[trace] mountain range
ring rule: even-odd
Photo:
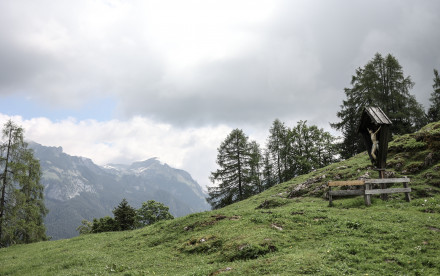
[[[170,208],[170,212],[176,217],[207,210],[210,208],[205,199],[207,195],[189,173],[183,170],[173,168],[161,162],[156,157],[129,165],[113,164],[102,166],[95,165],[92,160],[84,157],[71,156],[63,152],[62,147],[47,147],[31,141],[28,146],[33,149],[35,157],[40,160],[42,175],[41,182],[45,188],[45,203],[50,212],[45,218],[47,233],[53,240],[73,237],[78,235],[76,229],[81,223],[85,219],[90,221],[107,215],[112,216],[112,211],[125,197],[132,207],[139,208],[144,201],[153,200],[163,203]]]

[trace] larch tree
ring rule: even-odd
[[[294,168],[289,174],[289,178],[292,178],[298,175],[305,174],[315,169],[321,168],[330,164],[336,161],[337,153],[334,143],[335,138],[329,133],[319,128],[315,125],[308,126],[306,121],[299,121],[295,127],[289,130],[289,149],[290,147],[289,156],[289,160],[292,160],[292,167]]]
[[[372,60],[367,63],[363,68],[358,68],[352,78],[351,83],[352,87],[344,89],[346,97],[341,106],[341,110],[336,114],[342,121],[331,124],[332,127],[342,132],[343,139],[340,153],[343,158],[348,158],[364,150],[364,146],[357,134],[358,121],[364,107],[371,106],[380,107],[388,116],[392,122],[391,131],[391,135],[408,133],[414,131],[426,123],[426,117],[422,106],[410,92],[414,84],[409,76],[405,77],[401,66],[396,58],[389,53],[384,59],[378,52]]]
[[[316,131],[315,149],[315,153],[317,165],[316,168],[321,168],[329,165],[337,161],[337,157],[338,153],[337,148],[335,144],[335,139],[330,133],[323,130],[316,127],[315,131]]]
[[[39,161],[34,158],[32,150],[28,149],[26,144],[23,139],[23,129],[10,120],[4,125],[3,132],[3,140],[0,146],[0,167],[1,171],[0,188],[0,246],[7,246],[18,243],[27,243],[46,240],[45,229],[43,219],[48,211],[45,207],[44,202],[43,191],[44,187],[40,183],[41,172]]]
[[[277,178],[274,172],[274,167],[271,161],[270,152],[266,149],[265,149],[263,154],[262,161],[262,175],[263,189],[267,189],[273,186],[278,183]]]
[[[289,154],[292,156],[295,169],[290,176],[291,178],[297,175],[305,174],[311,171],[314,167],[314,139],[313,135],[315,134],[311,131],[311,127],[307,127],[306,121],[299,121],[296,126],[289,131],[291,139],[290,138],[290,143],[292,150]]]
[[[427,117],[428,115],[428,120],[431,122],[436,122],[440,120],[440,77],[438,72],[435,68],[434,71],[434,77],[433,81],[434,81],[433,87],[434,91],[431,94],[430,100],[431,104],[428,110]]]
[[[267,141],[267,148],[270,155],[272,159],[273,168],[278,180],[277,182],[280,183],[286,180],[284,173],[286,169],[287,164],[287,140],[288,130],[284,124],[277,118],[273,123],[271,128],[269,130],[270,134]]]
[[[264,189],[262,181],[262,174],[261,172],[263,159],[261,151],[259,144],[255,141],[250,142],[250,153],[249,166],[250,170],[249,177],[250,177],[249,182],[254,188],[256,192],[257,193],[261,193]]]
[[[211,173],[210,181],[216,186],[208,187],[208,191],[209,197],[206,199],[213,209],[218,209],[247,198],[253,194],[254,194],[254,188],[252,184],[249,180],[251,179],[251,170],[250,166],[251,158],[251,146],[248,140],[249,140],[242,130],[238,129],[234,129],[221,144],[219,148],[218,148],[217,163],[220,168]]]

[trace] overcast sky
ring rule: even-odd
[[[383,1],[327,0],[284,1],[268,0],[171,1],[61,0],[1,0],[0,5],[0,124],[11,118],[25,128],[25,137],[47,146],[62,146],[67,154],[89,157],[98,164],[131,162],[156,157],[172,166],[187,170],[202,186],[209,185],[209,174],[217,168],[215,161],[218,147],[232,129],[239,128],[263,146],[272,123],[277,117],[291,127],[300,119],[330,131],[329,122],[337,121],[336,114],[344,97],[343,88],[348,87],[356,68],[362,67],[378,53],[394,55],[403,67],[405,76],[410,76],[416,85],[411,92],[427,109],[433,82],[433,68],[440,69],[440,1],[432,0]]]

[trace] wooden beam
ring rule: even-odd
[[[351,181],[332,181],[328,182],[328,186],[360,186],[364,185],[364,181],[362,180],[355,180]]]
[[[383,179],[367,179],[366,178],[365,183],[371,184],[375,184],[392,183],[409,183],[410,181],[410,179],[408,178],[385,178]]]
[[[354,195],[364,195],[364,190],[362,189],[358,189],[360,190],[343,190],[329,191],[329,195],[336,196]]]
[[[379,189],[369,190],[365,190],[365,194],[373,195],[376,194],[383,194],[400,193],[407,193],[411,192],[411,188],[392,188],[388,189]]]

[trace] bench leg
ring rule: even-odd
[[[329,187],[328,193],[329,203],[329,207],[332,207],[333,205],[332,200],[331,187]]]
[[[405,199],[408,203],[409,202],[411,201],[410,194],[407,192],[405,192]],[[404,182],[403,184],[404,188],[408,188],[408,183]]]
[[[370,206],[371,204],[371,195],[367,194],[364,194],[364,198],[365,204],[366,206]],[[364,190],[371,190],[371,184],[365,184],[364,188],[366,189]]]

